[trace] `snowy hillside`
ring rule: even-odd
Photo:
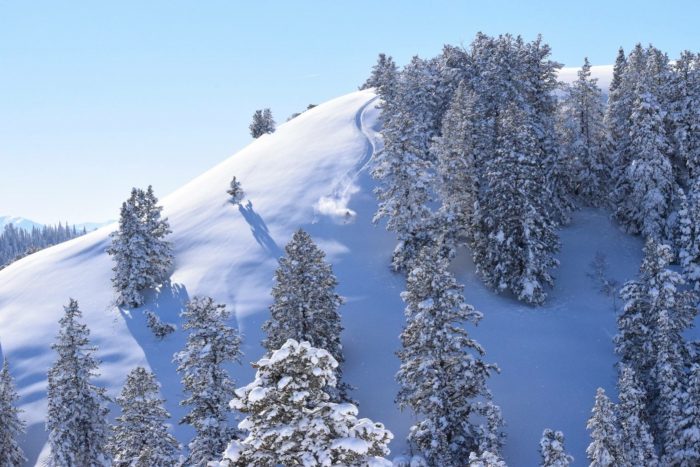
[[[342,308],[346,362],[345,379],[355,387],[361,415],[384,423],[395,434],[391,456],[403,454],[411,417],[395,407],[398,337],[404,322],[402,301],[403,277],[390,273],[389,264],[395,238],[370,222],[377,205],[372,194],[374,183],[366,171],[372,155],[379,146],[376,99],[370,90],[346,95],[304,113],[161,200],[173,232],[175,266],[171,282],[149,297],[144,308],[157,311],[164,320],[180,324],[178,314],[185,299],[206,294],[233,310],[244,339],[244,364],[231,368],[239,387],[251,381],[253,372],[248,363],[262,356],[260,326],[266,318],[275,263],[296,228],[305,228],[329,256],[347,302]],[[603,211],[586,210],[575,213],[572,224],[561,232],[562,247],[556,285],[544,307],[531,307],[488,291],[474,274],[469,254],[463,251],[453,265],[465,288],[466,299],[486,316],[473,334],[486,349],[488,361],[498,363],[502,371],[489,382],[496,403],[502,406],[508,437],[503,455],[510,466],[533,466],[539,462],[538,443],[544,427],[565,431],[568,448],[577,459],[576,465],[585,465],[586,422],[598,385],[614,396],[616,378],[611,340],[616,331],[612,299],[602,294],[587,273],[597,252],[607,256],[611,276],[621,282],[635,275],[641,258],[641,241],[622,233]],[[158,375],[179,442],[186,443],[192,432],[174,423],[184,412],[177,404],[182,397],[180,382],[170,358],[183,347],[184,337],[180,331],[158,343],[146,327],[142,309],[126,311],[115,307],[110,281],[112,263],[105,251],[113,225],[22,259],[0,272],[0,343],[12,366],[29,429],[24,446],[32,465],[38,461],[46,440],[44,429],[46,372],[55,357],[50,348],[58,329],[57,322],[70,296],[78,300],[102,361],[100,381],[115,395],[129,370],[137,365],[148,365]],[[228,202],[226,190],[233,174],[241,181],[247,196],[240,208]]]

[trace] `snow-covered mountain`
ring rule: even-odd
[[[249,363],[262,356],[260,325],[267,319],[274,268],[285,244],[299,226],[306,229],[327,253],[347,302],[341,307],[344,327],[343,341],[346,355],[345,379],[357,388],[354,395],[360,404],[360,415],[384,423],[395,434],[391,455],[404,454],[411,413],[401,413],[393,402],[398,388],[393,378],[398,368],[399,334],[404,323],[403,304],[399,296],[405,280],[388,269],[395,238],[370,222],[377,205],[372,193],[374,182],[366,170],[380,145],[375,94],[368,90],[345,95],[308,111],[263,137],[162,200],[173,234],[175,265],[170,281],[150,296],[142,309],[128,310],[115,307],[110,281],[112,263],[105,251],[114,225],[34,254],[0,271],[0,342],[15,376],[29,430],[24,446],[32,464],[37,463],[45,446],[46,372],[55,358],[51,348],[63,307],[71,296],[78,300],[102,361],[100,382],[115,396],[130,368],[147,364],[159,377],[178,439],[184,444],[192,434],[190,428],[176,425],[181,415],[182,388],[171,356],[184,345],[184,335],[179,331],[160,342],[147,330],[143,309],[155,311],[166,321],[180,324],[178,314],[187,298],[206,294],[229,306],[244,337],[244,365],[231,367],[238,385],[248,384],[254,375]],[[614,396],[616,379],[612,339],[616,331],[614,301],[598,291],[599,287],[587,274],[597,252],[609,259],[609,275],[621,282],[635,275],[641,258],[641,241],[622,233],[601,210],[585,210],[575,213],[572,224],[561,232],[562,247],[556,285],[544,307],[530,307],[487,290],[476,276],[468,252],[461,253],[452,266],[465,287],[466,299],[486,316],[477,329],[469,328],[487,352],[487,361],[498,363],[502,372],[490,380],[495,402],[502,406],[508,435],[504,455],[510,466],[530,466],[539,464],[538,442],[544,427],[565,431],[568,449],[583,466],[588,436],[585,427],[598,385]],[[247,195],[241,206],[230,204],[225,190],[235,174]]]
[[[12,224],[16,227],[26,230],[32,230],[33,227],[39,228],[42,227],[42,224],[33,221],[22,217],[5,215],[6,216],[0,216],[0,232],[7,225]]]

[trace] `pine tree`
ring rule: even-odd
[[[94,356],[96,349],[89,343],[89,331],[85,324],[78,322],[82,316],[77,301],[70,299],[68,306],[64,307],[65,314],[59,321],[60,329],[56,343],[51,346],[59,356],[48,372],[48,416],[46,426],[49,433],[48,442],[51,449],[49,464],[54,467],[76,467],[109,465],[110,458],[105,449],[108,429],[106,419],[107,414],[105,390],[91,383],[97,375],[99,362]]]
[[[176,439],[168,432],[166,421],[170,416],[163,406],[164,401],[159,398],[159,387],[154,374],[141,367],[137,367],[128,374],[120,396],[116,400],[121,409],[121,415],[116,418],[116,423],[113,427],[108,448],[113,458],[113,466],[118,467],[130,467],[136,465],[145,465],[155,467],[177,466],[179,446]]]
[[[208,462],[219,458],[227,443],[234,435],[234,430],[228,425],[229,403],[234,394],[235,385],[224,366],[233,361],[240,361],[240,337],[237,331],[228,326],[225,322],[231,317],[224,304],[216,304],[210,297],[194,297],[187,305],[181,316],[186,320],[183,329],[189,331],[185,349],[174,356],[174,360],[178,365],[177,371],[181,373],[183,386],[188,396],[180,405],[191,407],[189,413],[180,420],[180,424],[189,424],[195,429],[196,434],[189,444],[189,453],[186,461],[187,465],[204,467]]]
[[[143,304],[142,292],[160,285],[167,277],[173,261],[171,244],[164,238],[170,233],[167,219],[160,219],[162,207],[157,206],[157,200],[150,185],[146,191],[134,188],[129,199],[122,204],[119,223],[119,229],[110,235],[112,242],[107,252],[114,257],[115,264],[113,271],[112,283],[118,294],[117,303],[124,306],[137,307]]]
[[[693,286],[695,290],[700,290],[700,177],[693,181],[690,190],[687,202],[684,196],[680,198],[680,204],[678,212],[679,238],[679,260],[683,270],[683,275],[687,282]]]
[[[477,324],[483,315],[471,306],[464,303],[462,288],[447,269],[449,263],[433,248],[426,248],[421,251],[407,279],[407,290],[401,295],[406,304],[407,325],[401,335],[403,348],[398,353],[401,363],[397,377],[400,387],[397,402],[401,408],[409,408],[419,416],[419,422],[410,429],[409,439],[431,465],[458,466],[466,464],[471,451],[479,451],[481,434],[474,418],[485,415],[479,400],[491,398],[486,382],[492,371],[497,371],[497,367],[483,362],[484,349],[460,326],[465,322]]]
[[[273,133],[275,130],[275,124],[270,108],[264,108],[266,109],[256,110],[253,116],[253,120],[249,127],[252,138],[258,138],[265,134]]]
[[[596,395],[594,406],[592,410],[592,415],[587,424],[587,429],[591,431],[591,442],[586,452],[590,461],[590,467],[615,467],[621,464],[621,456],[619,452],[619,434],[617,430],[613,403],[608,398],[602,388],[598,388]]]
[[[694,307],[694,295],[680,288],[685,283],[679,273],[667,269],[673,258],[670,247],[648,240],[644,249],[645,256],[640,269],[640,278],[626,283],[621,290],[620,295],[626,302],[618,319],[619,334],[615,337],[616,350],[622,363],[631,367],[639,379],[645,386],[645,392],[653,399],[656,393],[656,387],[651,372],[655,365],[660,346],[666,346],[666,343],[660,343],[659,339],[670,339],[675,350],[680,353],[683,361],[689,360],[683,342],[682,332],[690,326],[696,314]],[[659,333],[659,315],[665,312],[670,323],[669,335]]]
[[[488,184],[476,209],[476,229],[473,248],[476,267],[486,284],[499,292],[510,290],[518,299],[534,304],[541,304],[546,297],[545,287],[554,283],[550,271],[559,264],[554,255],[559,246],[554,222],[550,216],[544,169],[540,161],[534,157],[538,143],[526,114],[514,106],[510,106],[501,115],[498,145],[495,155],[488,165],[486,179]]]
[[[450,230],[446,237],[453,242],[464,243],[470,236],[473,220],[474,206],[477,200],[478,185],[472,137],[474,132],[471,126],[470,116],[473,111],[471,107],[473,99],[465,83],[461,82],[458,87],[451,104],[443,119],[441,136],[435,138],[433,145],[431,149],[437,162],[437,171],[440,181],[438,189],[442,203],[445,228]]]
[[[241,183],[237,180],[235,176],[231,179],[229,191],[228,189],[227,192],[231,197],[230,201],[234,204],[238,204],[242,201],[245,194],[241,186]]]
[[[573,173],[573,190],[587,205],[600,206],[606,203],[609,188],[608,176],[610,169],[609,164],[606,158],[607,138],[604,122],[604,113],[601,90],[597,85],[597,79],[591,78],[591,66],[587,58],[578,74],[578,78],[567,90],[566,96],[562,104],[562,120],[560,124],[563,150]]]
[[[337,397],[345,401],[349,401],[347,391],[351,388],[342,381],[343,351],[340,336],[343,329],[338,309],[343,300],[336,292],[337,280],[333,273],[331,265],[325,261],[325,254],[313,241],[309,234],[299,228],[285,248],[286,255],[279,260],[279,266],[275,273],[275,283],[272,290],[273,302],[270,308],[271,318],[262,325],[267,337],[261,343],[270,352],[278,349],[289,339],[310,342],[313,346],[327,350],[339,364],[338,377]]]
[[[380,466],[392,466],[384,457],[390,452],[387,447],[393,435],[380,424],[367,419],[358,419],[356,406],[348,403],[333,403],[326,389],[335,386],[337,362],[329,352],[313,347],[307,342],[300,342],[290,339],[280,348],[253,364],[257,374],[253,382],[237,390],[231,406],[247,416],[239,424],[239,429],[246,432],[245,438],[231,441],[225,453],[222,465],[235,466],[311,465]]]
[[[471,452],[468,461],[469,462],[468,467],[506,467],[506,463],[503,461],[499,455],[487,451],[479,453]]]
[[[633,369],[626,365],[621,365],[619,381],[619,403],[617,407],[617,416],[620,427],[620,450],[622,454],[622,459],[618,459],[620,467],[634,467],[638,466],[653,467],[658,464],[654,446],[654,442],[646,417],[647,412],[646,407],[647,399],[645,391],[638,381]]]
[[[19,414],[22,412],[16,407],[16,403],[19,397],[15,389],[12,377],[9,371],[9,365],[7,359],[5,359],[0,374],[0,467],[11,467],[23,465],[27,460],[22,449],[19,444],[20,437],[25,433],[26,427],[25,423],[20,419]]]
[[[684,162],[688,170],[691,180],[700,177],[700,54],[694,54],[685,50],[674,64],[672,86],[673,105],[672,112],[674,123],[674,138],[675,152],[678,158]]]
[[[164,322],[159,318],[157,314],[151,311],[147,311],[145,314],[147,319],[147,325],[157,339],[161,340],[176,330],[175,325],[168,323]]]
[[[674,431],[673,438],[673,442],[670,447],[667,459],[671,465],[683,467],[688,467],[700,465],[700,365],[694,364],[691,368],[688,378],[687,389],[683,396],[682,403],[682,409],[679,417],[679,421]]]
[[[365,89],[374,88],[379,89],[387,84],[397,72],[397,67],[392,57],[380,52],[377,62],[373,67],[370,76],[360,88],[361,90]]]
[[[384,150],[377,154],[372,176],[380,182],[375,192],[379,205],[372,222],[387,218],[387,231],[396,232],[399,242],[394,252],[392,262],[395,271],[407,270],[422,244],[430,241],[425,226],[431,221],[432,213],[428,205],[432,200],[432,157],[430,153],[430,142],[440,129],[436,115],[438,111],[437,94],[430,76],[431,71],[427,62],[415,57],[401,73],[395,83],[381,88]]]
[[[550,429],[545,429],[540,442],[540,451],[542,458],[541,467],[568,467],[574,460],[573,456],[566,453],[564,447],[564,434],[560,431],[554,431]]]

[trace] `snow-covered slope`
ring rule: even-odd
[[[178,313],[184,301],[196,295],[209,295],[231,307],[244,337],[244,365],[231,367],[239,386],[249,382],[254,374],[248,363],[262,356],[260,326],[267,317],[273,273],[284,246],[298,226],[308,230],[333,263],[346,303],[342,308],[347,381],[357,387],[361,415],[383,422],[395,433],[392,455],[402,454],[411,417],[395,407],[398,336],[403,324],[402,277],[389,272],[389,261],[395,238],[370,222],[376,206],[367,167],[371,156],[381,143],[377,137],[377,112],[371,90],[343,96],[306,112],[267,135],[162,200],[165,215],[170,219],[176,260],[171,282],[150,296],[145,308],[157,311],[164,320],[179,323]],[[486,348],[488,360],[498,363],[503,371],[490,382],[497,403],[501,404],[507,424],[506,460],[513,466],[538,465],[538,440],[545,426],[566,431],[568,449],[585,465],[586,422],[597,385],[614,394],[615,377],[611,339],[616,327],[612,301],[598,292],[587,272],[597,250],[606,255],[618,281],[634,276],[641,256],[640,242],[621,233],[600,210],[577,212],[572,225],[563,231],[557,285],[545,307],[532,308],[489,292],[474,275],[468,253],[463,252],[454,265],[468,300],[486,315],[474,334]],[[0,342],[18,383],[29,431],[25,446],[34,464],[44,446],[45,373],[55,357],[50,349],[64,305],[71,296],[79,301],[103,362],[101,382],[115,395],[128,371],[135,365],[148,365],[157,375],[175,421],[184,413],[177,404],[183,394],[171,357],[185,342],[180,331],[158,343],[146,327],[142,311],[116,309],[110,284],[111,260],[105,252],[113,225],[22,259],[0,272]],[[240,208],[229,203],[226,190],[233,174],[241,181],[247,197]],[[192,435],[187,427],[173,427],[181,443]]]

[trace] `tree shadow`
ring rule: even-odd
[[[245,206],[239,204],[239,210],[249,225],[252,233],[255,239],[267,252],[276,257],[282,256],[283,252],[272,237],[266,224],[260,215],[255,212],[251,201],[249,200]]]

